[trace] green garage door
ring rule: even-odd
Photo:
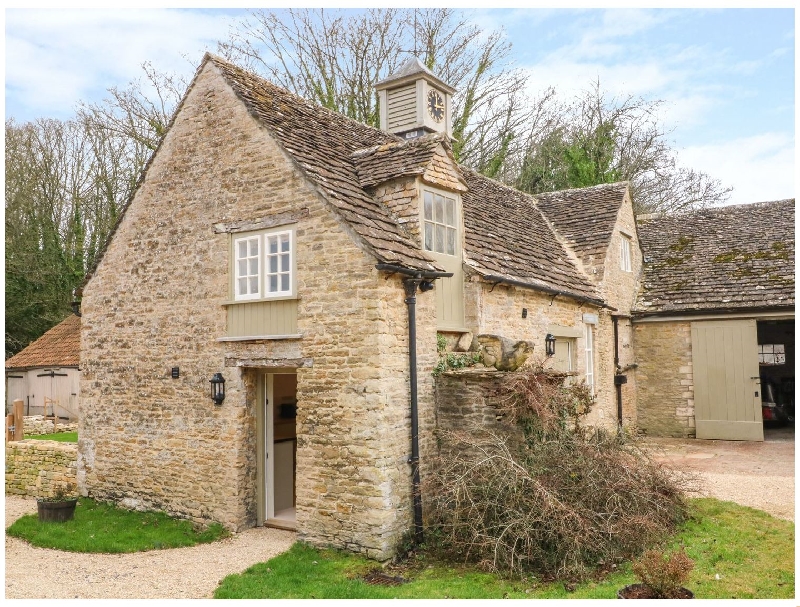
[[[712,439],[763,441],[763,424],[762,420],[757,347],[756,320],[692,321],[692,348],[696,433],[697,438]]]

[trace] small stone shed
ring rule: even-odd
[[[24,415],[29,416],[36,415],[57,416],[60,421],[78,421],[78,402],[80,386],[80,339],[81,319],[75,315],[71,315],[5,362],[6,394],[6,413],[13,411],[13,401],[19,399],[24,401]]]
[[[651,435],[763,441],[762,402],[763,391],[770,390],[767,396],[794,401],[795,331],[794,199],[708,209],[674,216],[641,218],[638,228],[644,256],[642,287],[634,312],[634,342],[637,364],[637,427]]]

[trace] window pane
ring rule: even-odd
[[[444,219],[444,201],[442,196],[436,195],[434,199],[434,221],[438,223],[443,223]]]
[[[251,258],[249,261],[249,272],[246,274],[252,276],[257,276],[259,272],[258,271],[259,265],[258,258]]]
[[[268,277],[269,283],[269,292],[276,292],[278,289],[278,279],[277,275],[271,275]]]
[[[288,252],[289,250],[290,239],[288,233],[287,233],[280,235],[281,246],[280,248],[281,252]]]
[[[456,230],[452,228],[447,228],[447,242],[446,253],[450,255],[456,255],[455,248]]]
[[[426,191],[424,194],[424,218],[427,220],[433,220],[433,193]]]
[[[449,226],[455,226],[454,207],[454,199],[446,198],[445,201],[445,223]]]
[[[290,271],[290,256],[287,254],[283,254],[285,255],[281,255],[281,271],[286,272]]]
[[[278,242],[276,237],[272,236],[268,238],[268,251],[271,255],[278,252]]]
[[[258,256],[259,252],[259,247],[258,246],[259,242],[257,238],[256,238],[248,240],[248,241],[250,245],[250,256]]]
[[[444,226],[440,225],[435,225],[435,252],[444,253],[445,247],[445,236],[444,232],[445,230]]]
[[[277,256],[270,256],[269,261],[269,267],[268,272],[271,273],[276,273],[278,270],[278,260]]]
[[[238,250],[237,257],[239,258],[243,258],[247,257],[247,241],[242,240],[238,242]]]
[[[244,259],[238,261],[238,276],[243,277],[241,276],[246,276],[248,275],[247,268],[247,261],[248,260]]]
[[[253,277],[249,278],[249,283],[250,289],[249,294],[254,294],[258,293],[258,277]]]
[[[429,251],[433,251],[433,228],[432,224],[426,222],[424,225],[424,248]]]
[[[774,344],[773,347],[775,353],[785,353],[784,346],[784,344]]]
[[[281,291],[289,291],[290,289],[290,278],[289,274],[281,274]]]
[[[240,278],[238,281],[238,294],[243,295],[249,294],[248,293],[247,284],[249,279],[245,278]]]

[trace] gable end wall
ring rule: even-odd
[[[256,451],[254,374],[293,361],[303,365],[298,371],[297,523],[299,537],[316,544],[341,546],[385,559],[410,523],[410,500],[407,321],[400,278],[388,279],[374,269],[375,261],[358,246],[345,225],[209,65],[198,76],[92,280],[84,288],[79,479],[82,492],[132,508],[162,510],[203,523],[215,520],[235,530],[256,524]],[[224,342],[226,318],[223,302],[229,299],[229,235],[214,233],[213,225],[281,213],[304,207],[310,211],[297,225],[298,341]],[[432,369],[435,359],[435,308],[432,297],[417,298],[420,369]],[[420,371],[421,430],[428,435],[433,425],[432,378]],[[226,377],[226,399],[219,408],[211,402],[208,379],[217,371]],[[181,368],[178,380],[169,376],[173,366]],[[423,448],[429,450],[432,438],[424,438]]]

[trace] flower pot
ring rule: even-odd
[[[38,519],[43,522],[64,522],[73,519],[77,502],[77,498],[55,501],[37,500]]]
[[[631,584],[618,591],[617,596],[618,599],[653,599],[658,598],[650,587],[645,584]],[[694,599],[694,592],[682,587],[678,591],[677,596],[669,597],[675,599]]]

